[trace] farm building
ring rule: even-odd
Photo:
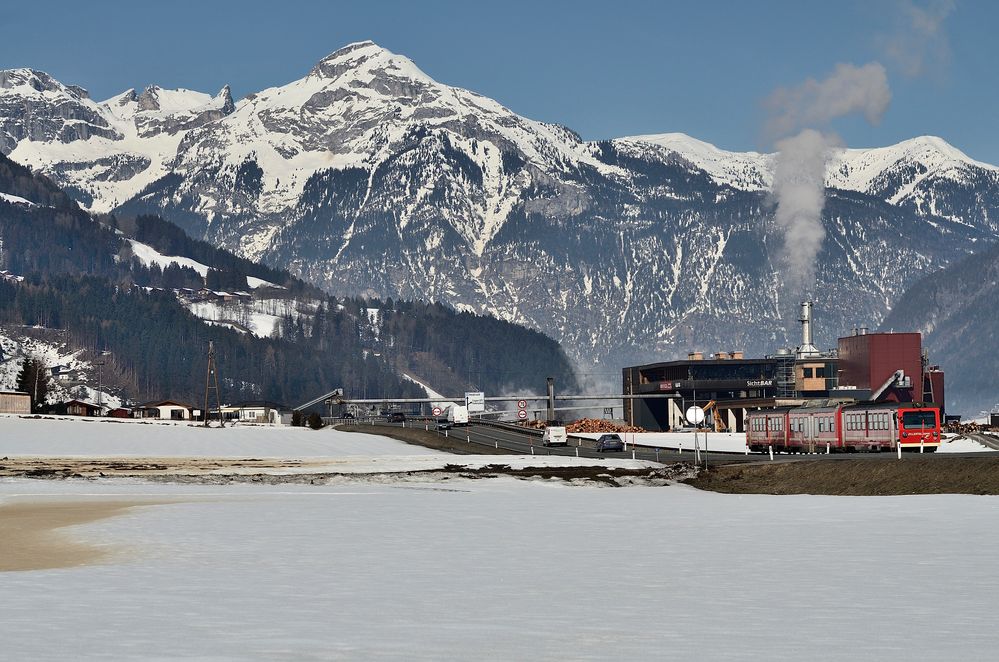
[[[155,418],[171,420],[191,420],[193,407],[186,404],[170,400],[164,400],[145,403],[140,405],[136,409],[136,417],[141,418]]]
[[[95,404],[80,400],[71,400],[64,403],[67,415],[76,416],[101,416],[101,407]]]
[[[0,391],[0,413],[25,414],[31,413],[30,395],[28,393],[16,391]]]
[[[282,414],[290,410],[286,407],[275,402],[265,401],[246,401],[227,407],[222,407],[227,419],[249,422],[280,424],[282,420]]]

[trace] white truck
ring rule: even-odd
[[[455,426],[467,426],[469,421],[468,407],[461,405],[452,405],[448,411],[448,422]]]
[[[561,426],[549,426],[544,430],[543,439],[543,446],[568,446],[568,440],[566,428]]]

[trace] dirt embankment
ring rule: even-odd
[[[726,493],[759,494],[809,494],[866,496],[924,494],[968,494],[999,495],[999,457],[951,458],[937,457],[904,457],[901,461],[868,459],[732,465],[714,467],[685,482],[700,489]]]

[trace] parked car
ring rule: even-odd
[[[603,434],[596,440],[596,452],[619,451],[624,451],[624,442],[618,434]]]
[[[404,413],[400,412],[394,412],[389,415],[388,421],[393,423],[398,422],[405,422],[406,418]]]
[[[343,414],[342,418],[345,419],[354,419],[355,417],[351,412],[347,412]]]

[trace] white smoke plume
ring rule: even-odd
[[[821,215],[825,200],[825,169],[829,152],[840,144],[836,138],[813,129],[805,129],[796,135],[777,142],[778,156],[774,167],[773,194],[777,201],[775,221],[784,234],[784,255],[787,268],[784,279],[793,292],[797,292],[814,281],[815,262],[825,236]]]
[[[922,7],[911,1],[902,2],[897,25],[894,31],[880,38],[886,54],[892,63],[906,76],[913,77],[921,75],[929,69],[947,62],[950,56],[949,40],[943,25],[947,17],[956,7],[955,0],[931,0]]]
[[[795,87],[777,89],[766,102],[773,114],[767,128],[773,138],[780,138],[775,144],[777,151],[772,189],[777,206],[775,218],[784,235],[785,284],[792,292],[800,293],[814,282],[815,266],[825,235],[821,219],[825,198],[825,165],[832,149],[840,144],[833,133],[820,131],[836,118],[855,113],[862,113],[872,125],[878,123],[891,99],[886,70],[880,63],[872,62],[859,67],[851,64],[838,64],[828,77],[820,81],[809,79]]]
[[[876,61],[859,67],[851,64],[837,64],[833,72],[821,82],[810,78],[793,88],[777,88],[765,102],[772,114],[767,126],[770,139],[785,137],[803,128],[822,128],[834,119],[857,112],[862,113],[871,124],[877,124],[892,98],[885,67]]]

